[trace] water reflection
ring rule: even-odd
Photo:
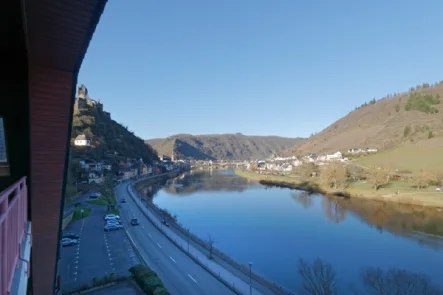
[[[248,187],[252,182],[244,178],[241,178],[235,175],[232,170],[211,170],[209,171],[189,172],[185,173],[181,176],[167,182],[163,189],[170,194],[184,196],[192,194],[199,191],[232,191],[241,192],[248,188]]]
[[[370,226],[376,228],[379,232],[388,231],[396,235],[410,238],[418,241],[422,244],[439,249],[443,248],[443,215],[440,208],[428,208],[401,204],[382,202],[353,198],[348,199],[336,197],[313,196],[304,192],[294,191],[291,194],[292,199],[305,209],[312,207],[314,197],[320,197],[324,215],[333,223],[338,224],[345,220],[347,214],[351,214],[358,217],[364,222]]]
[[[379,232],[388,231],[396,235],[413,239],[421,243],[434,248],[443,248],[443,216],[441,209],[421,207],[354,198],[328,197],[317,195],[310,195],[304,192],[290,190],[291,198],[305,210],[315,206],[314,201],[316,197],[320,199],[323,214],[332,223],[339,224],[345,220],[347,216],[351,215],[358,218],[371,227],[376,228]],[[237,175],[231,170],[216,170],[208,171],[187,172],[173,179],[165,180],[155,184],[149,183],[139,183],[138,191],[142,191],[144,197],[151,200],[162,189],[169,194],[180,197],[187,196],[200,191],[213,192],[227,191],[236,192],[242,192],[254,185],[259,185]]]

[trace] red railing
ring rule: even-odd
[[[23,177],[17,182],[9,187],[4,191],[0,193],[0,295],[9,294],[14,274],[21,253],[21,245],[26,232],[27,222],[27,192],[26,177]],[[27,272],[29,276],[29,264]]]

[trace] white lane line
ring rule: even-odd
[[[150,233],[149,234],[148,232],[149,237],[153,238],[152,237]]]
[[[158,247],[161,248],[162,248],[160,244],[157,242]]]
[[[196,283],[198,282],[189,274],[188,273],[189,278],[190,278]]]
[[[145,228],[143,227],[145,226],[141,225],[143,229]]]
[[[170,259],[175,263],[177,262],[170,256]]]

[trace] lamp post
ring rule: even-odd
[[[188,231],[188,252],[189,254],[189,250],[190,238],[190,229],[186,230]]]
[[[250,295],[252,295],[252,262],[249,262],[249,279],[250,291]]]

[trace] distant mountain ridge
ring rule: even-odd
[[[378,100],[374,99],[358,107],[320,132],[312,136],[301,145],[293,147],[288,151],[294,154],[321,153],[343,151],[352,148],[367,148],[388,149],[403,143],[426,145],[443,146],[443,104],[440,103],[440,99],[443,95],[443,81],[431,85],[426,83],[410,88],[407,92],[388,95]]]
[[[276,154],[293,146],[303,143],[305,138],[288,138],[276,136],[250,136],[237,133],[235,134],[223,134],[201,135],[179,134],[165,138],[161,138],[145,140],[145,143],[150,145],[157,151],[158,155],[170,155],[174,154],[175,158],[183,159],[206,160],[245,160],[265,158],[275,153]]]

